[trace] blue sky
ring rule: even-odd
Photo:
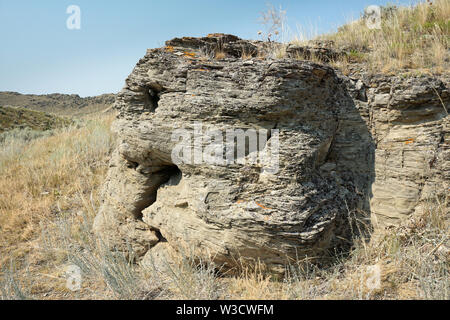
[[[120,91],[127,76],[132,70],[135,64],[145,53],[146,49],[163,46],[165,41],[174,37],[189,36],[203,36],[209,33],[232,33],[242,38],[257,39],[257,31],[264,28],[258,21],[261,12],[267,8],[267,0],[192,0],[188,1],[170,0],[89,0],[41,0],[0,0],[0,37],[2,46],[0,52],[0,91],[17,91],[23,93],[45,94],[59,92],[87,96]],[[364,0],[274,0],[269,2],[287,11],[287,21],[290,29],[294,35],[299,26],[311,33],[322,33],[331,32],[351,18],[357,18],[364,8],[372,4],[381,5],[388,3],[403,4],[411,4],[411,0],[404,1]],[[65,26],[69,15],[65,11],[69,5],[78,5],[81,10],[81,30],[70,30]]]

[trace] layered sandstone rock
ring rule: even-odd
[[[372,220],[375,227],[384,227],[392,225],[397,225],[403,220],[415,213],[420,213],[434,201],[442,201],[448,193],[450,177],[450,155],[449,146],[450,132],[448,112],[450,97],[448,89],[448,79],[439,79],[425,76],[407,79],[397,77],[375,77],[370,80],[370,87],[367,91],[371,116],[371,132],[376,142],[375,165],[375,180],[372,186],[371,210]]]
[[[353,220],[364,220],[365,214],[390,222],[416,211],[428,191],[444,188],[448,180],[448,130],[446,112],[449,96],[446,86],[442,81],[429,79],[369,78],[354,79],[337,74],[331,67],[290,58],[272,59],[263,56],[267,51],[267,44],[245,41],[230,35],[211,35],[204,38],[186,38],[170,40],[164,48],[149,50],[133,70],[115,104],[119,114],[114,126],[119,140],[103,190],[103,203],[94,225],[96,231],[112,246],[120,250],[132,249],[137,256],[152,256],[152,248],[188,246],[195,249],[196,254],[209,256],[217,262],[231,266],[241,258],[253,261],[260,260],[274,271],[283,271],[284,265],[307,256],[319,258],[332,254],[348,243],[352,233],[358,232],[353,228]],[[211,144],[235,130],[268,132],[268,136],[260,141],[256,150],[248,146],[244,154],[239,155],[226,143]],[[192,140],[183,140],[182,146],[188,146],[205,158],[197,159],[190,153],[183,162],[173,154],[180,145],[179,136],[173,134],[179,131],[192,133]],[[223,155],[223,161],[206,161],[206,150],[213,150],[215,155]],[[270,153],[269,162],[251,160]],[[212,58],[218,50],[227,57],[220,60]],[[225,161],[232,152],[236,161]],[[214,140],[209,132],[216,132]],[[424,164],[431,164],[427,172]]]
[[[372,224],[377,231],[381,231],[389,227],[398,225],[413,215],[422,213],[434,205],[437,201],[444,203],[449,190],[450,172],[449,141],[449,123],[448,110],[450,98],[448,86],[450,79],[446,76],[438,77],[424,76],[407,77],[379,75],[370,75],[366,73],[359,73],[349,77],[341,76],[367,124],[375,145],[374,181],[370,189],[370,212]]]

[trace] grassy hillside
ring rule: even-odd
[[[82,98],[77,95],[56,94],[40,95],[26,95],[14,92],[0,92],[0,106],[8,106],[17,107],[65,116],[82,116],[105,110],[113,105],[115,96],[112,94],[108,94],[92,97]]]
[[[0,105],[0,133],[11,130],[28,128],[37,131],[44,131],[62,127],[72,123],[68,119],[52,115],[47,113],[24,109],[25,108],[1,107]]]
[[[338,33],[322,36],[318,39],[334,40],[334,48],[343,49],[350,53],[348,59],[336,62],[342,66],[351,61],[364,63],[369,71],[391,73],[401,70],[422,70],[437,74],[448,73],[450,69],[450,55],[449,51],[450,37],[450,0],[435,0],[431,1],[424,1],[415,6],[388,6],[382,8],[381,29],[370,29],[366,24],[366,20],[363,18],[339,28]]]

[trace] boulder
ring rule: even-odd
[[[291,58],[275,59],[264,57],[268,45],[258,42],[246,41],[230,35],[213,34],[203,38],[182,38],[168,41],[166,47],[148,50],[127,79],[125,87],[117,96],[115,104],[118,114],[114,126],[119,144],[113,155],[102,195],[103,201],[93,228],[111,247],[125,251],[131,248],[137,257],[154,257],[153,249],[187,247],[225,267],[233,267],[237,264],[260,261],[274,272],[283,273],[287,264],[307,258],[323,259],[348,246],[361,229],[356,226],[357,221],[370,226],[370,216],[389,216],[394,219],[409,215],[419,206],[424,190],[448,180],[448,162],[444,155],[448,150],[448,129],[445,105],[449,94],[442,81],[431,82],[414,80],[410,84],[403,79],[370,78],[365,75],[355,78],[343,76],[328,66]],[[433,171],[420,183],[421,165],[432,161],[426,157],[434,149]],[[219,60],[211,54],[219,51],[225,54]],[[440,101],[432,91],[442,94]]]

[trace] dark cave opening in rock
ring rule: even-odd
[[[136,209],[133,213],[135,219],[142,221],[143,215],[142,211],[149,207],[156,202],[157,198],[158,190],[162,185],[169,184],[174,185],[178,184],[182,177],[182,173],[180,169],[175,165],[169,165],[155,172],[149,173],[147,178],[148,181],[146,189],[142,196],[142,200],[136,203]],[[131,165],[128,167],[136,170],[136,168]]]
[[[176,185],[180,182],[182,177],[182,173],[178,166],[174,165],[173,166],[167,167],[168,168],[163,171],[168,175],[168,179],[163,183],[161,185],[165,184],[172,185]]]
[[[145,109],[149,110],[153,113],[158,107],[159,99],[160,101],[159,93],[157,90],[147,87],[144,90],[144,99]]]
[[[140,210],[138,215],[136,218],[141,221],[143,221],[143,211],[149,207],[157,201],[158,193],[159,188],[164,185],[176,185],[180,182],[182,177],[182,173],[180,169],[175,165],[171,165],[164,168],[160,171],[153,174],[156,174],[163,178],[162,179],[158,179],[159,183],[151,188],[152,192],[151,196],[148,198],[148,202],[146,206]],[[167,242],[166,238],[162,234],[160,230],[156,227],[150,225],[151,230],[153,230],[158,238],[160,242]]]

